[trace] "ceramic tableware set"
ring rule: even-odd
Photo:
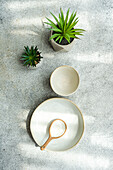
[[[41,150],[56,151],[64,151],[69,149],[73,147],[78,143],[82,136],[84,131],[84,122],[82,114],[79,108],[71,100],[64,98],[52,98],[45,101],[38,106],[33,113],[31,119],[30,124],[30,128],[32,136],[37,144],[39,145]],[[51,75],[50,79],[50,83],[51,87],[55,93],[61,96],[68,96],[74,93],[76,90],[79,84],[79,76],[77,72],[73,67],[69,66],[63,66],[56,68]]]

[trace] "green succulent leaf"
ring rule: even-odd
[[[29,54],[30,51],[28,45],[27,47],[27,51]]]
[[[64,37],[68,42],[69,44],[70,42],[70,38],[69,34],[65,34],[65,37]]]
[[[72,29],[72,31],[79,31],[84,32],[86,30],[82,29]]]
[[[36,52],[38,49],[36,45],[35,50]]]
[[[64,26],[64,15],[62,9],[63,8],[60,8],[61,18],[63,24]]]
[[[62,31],[58,28],[51,28],[48,30],[53,30],[53,31],[62,33]]]
[[[26,59],[24,58],[19,59],[24,61]]]
[[[57,23],[60,28],[59,20],[58,22],[58,20],[54,14],[50,12],[52,16],[53,16]]]
[[[66,29],[66,31],[71,24],[73,20],[73,18],[74,10],[71,15],[67,24]]]
[[[60,12],[58,18],[52,13],[50,12],[54,19],[55,19],[56,23],[56,24],[48,18],[45,18],[50,22],[44,22],[50,26],[52,27],[47,29],[54,31],[55,33],[50,37],[50,41],[51,40],[55,38],[55,41],[59,41],[59,43],[61,43],[63,38],[65,38],[68,42],[69,44],[70,42],[70,38],[75,38],[80,39],[75,35],[82,36],[84,31],[85,31],[84,29],[74,28],[78,22],[79,21],[77,16],[76,18],[76,16],[77,12],[73,11],[70,16],[69,18],[69,13],[70,9],[69,7],[66,13],[66,15],[64,18],[64,14],[62,8],[60,8]]]
[[[31,46],[31,55],[33,55],[33,48],[35,47]]]
[[[79,21],[74,21],[68,28],[68,29],[65,30],[67,31],[72,30],[74,27],[78,22]]]
[[[74,38],[79,39],[80,39],[80,38],[74,35],[70,37]]]
[[[60,44],[63,38],[63,36],[61,36],[59,42]]]
[[[79,35],[83,36],[83,34],[79,32],[75,32],[75,35]]]
[[[25,55],[29,55],[28,51],[26,49],[25,51]]]
[[[36,66],[36,63],[40,63],[38,62],[42,59],[40,58],[44,58],[39,54],[42,52],[39,52],[37,46],[34,48],[34,46],[30,46],[32,47],[30,49],[28,46],[23,48],[25,48],[25,53],[23,54],[22,55],[20,60],[23,60],[25,62],[23,63],[26,67],[27,65],[30,66]]]
[[[59,36],[60,35],[62,34],[53,34],[50,38],[50,40]]]
[[[20,57],[26,58],[30,56],[27,55],[23,55]]]
[[[29,47],[27,46],[26,48],[24,45],[25,51],[25,52],[28,56],[29,54],[30,50],[29,52]]]
[[[56,24],[50,20],[50,19],[46,17],[46,18],[50,23],[52,27],[57,28]]]
[[[59,36],[54,40],[57,41],[59,40],[61,36]]]
[[[59,14],[60,26],[60,27],[63,33],[63,22],[61,18],[61,15]]]
[[[29,60],[29,59],[25,61],[24,63],[25,64],[23,65],[28,64]]]
[[[64,23],[64,33],[66,29],[67,20],[68,22],[69,10],[70,10],[69,8],[66,14],[66,17]]]

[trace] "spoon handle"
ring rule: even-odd
[[[51,140],[52,140],[52,137],[49,137],[45,143],[44,142],[43,146],[42,146],[39,148],[43,151]]]

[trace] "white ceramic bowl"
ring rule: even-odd
[[[51,73],[50,81],[51,89],[52,87],[53,91],[59,95],[63,96],[67,96],[75,92],[79,84],[79,76],[77,72],[73,67],[69,66],[61,66],[57,68],[56,68],[52,74]]]

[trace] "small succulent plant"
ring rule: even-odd
[[[50,22],[44,22],[47,24],[51,26],[52,27],[48,29],[53,31],[53,35],[49,38],[51,39],[49,40],[54,39],[56,42],[57,40],[60,45],[62,41],[62,39],[66,39],[69,44],[70,42],[70,38],[71,38],[75,39],[73,38],[79,39],[78,36],[80,35],[84,35],[82,34],[85,30],[84,29],[80,29],[74,28],[78,22],[78,17],[76,17],[76,13],[78,12],[73,11],[70,17],[69,16],[69,8],[67,11],[66,16],[64,19],[64,14],[61,8],[60,9],[59,18],[57,18],[54,14],[50,12],[54,19],[55,19],[56,23],[55,23],[48,18],[46,16],[46,19]]]
[[[34,46],[31,46],[31,48],[27,47],[29,46],[25,47],[24,45],[25,51],[22,55],[20,60],[23,60],[24,61],[24,65],[27,66],[31,66],[36,67],[36,65],[40,62],[41,58],[44,58],[40,55],[41,53],[41,51],[40,53],[36,45],[35,49]]]

